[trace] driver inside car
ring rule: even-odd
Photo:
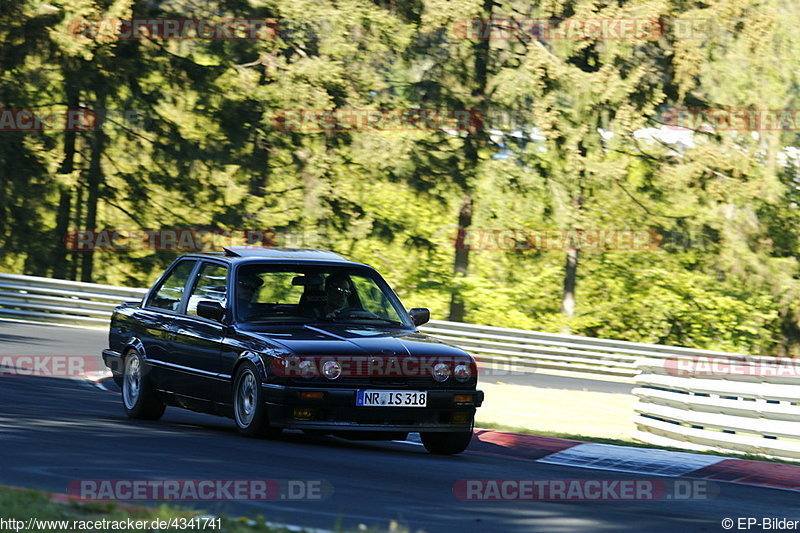
[[[348,275],[340,273],[333,273],[328,276],[325,281],[326,304],[322,312],[323,318],[335,318],[338,312],[348,307],[350,296],[353,292],[351,281]]]
[[[257,305],[254,301],[257,294],[264,282],[260,277],[254,274],[242,274],[238,282],[237,301],[239,317],[243,320],[248,320],[255,314]]]

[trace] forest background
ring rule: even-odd
[[[753,353],[792,354],[800,344],[800,213],[798,209],[800,46],[800,6],[788,0],[495,1],[491,0],[332,1],[212,0],[1,0],[0,5],[0,271],[139,287],[148,286],[181,251],[164,246],[75,247],[79,232],[169,230],[264,231],[270,244],[328,248],[380,270],[408,307],[430,307],[434,317],[492,325]],[[24,110],[50,116],[49,125],[29,128]],[[214,39],[197,34],[197,21],[209,21]],[[630,245],[631,234],[649,238],[646,246]],[[226,20],[240,24],[234,35]]]

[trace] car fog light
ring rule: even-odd
[[[449,378],[451,373],[450,368],[446,363],[436,363],[432,368],[432,377],[438,382],[444,382]]]
[[[457,412],[452,414],[451,423],[456,424],[465,424],[469,423],[470,418],[470,414],[465,412]]]
[[[299,420],[308,420],[312,419],[313,413],[312,409],[294,408],[293,411],[293,418]]]
[[[472,376],[472,372],[470,366],[462,363],[455,366],[454,372],[453,373],[456,380],[460,382],[465,382],[469,380]]]
[[[342,371],[341,364],[337,361],[333,360],[329,360],[324,362],[322,366],[322,372],[325,377],[331,380],[337,379],[341,375]]]

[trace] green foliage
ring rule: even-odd
[[[435,318],[446,318],[458,300],[470,322],[737,351],[793,353],[800,341],[800,266],[797,131],[730,131],[699,128],[684,145],[663,141],[661,126],[668,108],[797,109],[800,39],[791,31],[800,21],[800,8],[787,0],[742,0],[709,3],[571,0],[538,3],[428,0],[420,2],[217,0],[209,2],[121,0],[10,0],[0,4],[0,109],[81,108],[112,111],[98,128],[78,131],[0,132],[0,270],[135,286],[147,286],[179,252],[149,250],[77,252],[64,249],[66,231],[111,228],[261,229],[301,236],[289,243],[331,249],[380,268],[408,306],[430,307]],[[644,229],[665,235],[693,235],[692,242],[668,242],[647,251],[581,251],[574,274],[564,271],[566,250],[474,249],[456,256],[454,243],[460,229]],[[503,19],[631,18],[665,20],[664,36],[643,39],[464,39],[457,29],[466,19],[487,16]],[[239,40],[114,39],[112,29],[95,39],[74,34],[76,20],[132,17],[275,19],[280,31],[271,39]],[[280,116],[290,110],[407,109],[472,110],[480,119],[467,129],[302,131],[281,128]],[[576,305],[573,316],[562,314],[565,275],[574,277]]]

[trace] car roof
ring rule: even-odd
[[[333,260],[344,261],[348,261],[345,257],[330,251],[314,249],[261,247],[257,246],[232,246],[228,247],[224,247],[225,255],[232,257],[253,257],[283,259],[310,259],[330,261]]]
[[[211,257],[233,263],[256,260],[265,260],[271,262],[293,262],[343,263],[353,265],[363,265],[360,263],[351,261],[344,257],[334,252],[324,250],[295,248],[286,248],[251,246],[231,246],[223,248],[224,252],[206,252],[186,255],[183,257]]]

